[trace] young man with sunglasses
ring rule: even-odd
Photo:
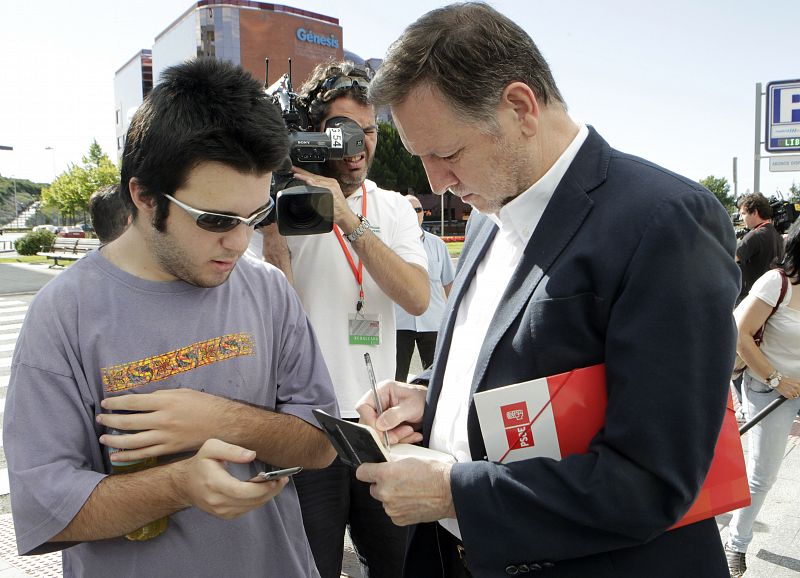
[[[327,466],[335,454],[313,420],[312,409],[337,412],[332,386],[315,338],[297,296],[277,269],[241,258],[254,228],[270,212],[270,173],[285,157],[288,145],[284,123],[254,78],[236,66],[211,60],[197,60],[168,69],[132,119],[123,155],[121,193],[132,214],[132,223],[120,237],[75,264],[39,292],[29,311],[13,361],[3,430],[18,547],[22,555],[62,549],[65,576],[318,576],[304,533],[295,486],[287,479],[258,483],[248,481],[261,471],[294,466],[317,468]],[[168,515],[167,530],[148,541],[135,542],[125,536]],[[110,475],[113,469],[142,470]]]
[[[366,177],[377,146],[376,112],[365,97],[370,74],[348,62],[320,64],[301,88],[300,97],[316,130],[324,130],[329,119],[344,116],[354,121],[365,131],[365,151],[353,157],[328,162],[320,176],[295,167],[297,177],[311,184],[331,189],[334,197],[334,231],[321,235],[280,238],[274,225],[265,228],[264,258],[281,268],[294,285],[316,331],[324,357],[331,372],[342,416],[356,421],[355,403],[370,388],[364,355],[369,352],[378,381],[395,377],[395,303],[414,316],[427,310],[429,298],[426,255],[422,245],[415,213],[400,194],[382,189]],[[296,479],[306,531],[322,578],[340,577],[345,526],[349,525],[352,540],[370,576],[391,577],[401,575],[406,531],[392,524],[377,501],[370,496],[368,486],[356,480],[350,468],[337,459],[330,468],[316,472],[302,472]]]

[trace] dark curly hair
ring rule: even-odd
[[[748,193],[739,198],[737,205],[740,209],[744,208],[747,213],[750,214],[757,212],[761,219],[771,219],[773,216],[773,210],[770,205],[769,200],[760,193]]]
[[[351,98],[362,105],[369,105],[366,86],[352,85],[330,90],[324,90],[325,81],[345,77],[363,79],[365,85],[370,82],[372,75],[370,69],[361,67],[350,61],[330,61],[317,65],[307,80],[303,83],[298,94],[301,105],[307,108],[312,130],[321,130],[321,122],[327,115],[333,101],[344,96]]]

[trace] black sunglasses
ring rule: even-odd
[[[421,207],[413,207],[415,212],[420,213],[422,213],[424,209]]]
[[[345,88],[350,88],[355,86],[367,89],[369,85],[369,79],[364,77],[340,75],[327,78],[322,84],[318,92],[319,94],[323,95],[329,91]]]
[[[165,194],[164,196],[187,212],[194,220],[197,226],[204,230],[217,233],[222,233],[230,231],[241,223],[247,226],[255,227],[264,222],[272,210],[274,203],[271,197],[266,205],[260,208],[249,217],[245,218],[234,215],[228,215],[210,212],[200,211],[176,199],[169,194]]]

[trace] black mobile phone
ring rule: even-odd
[[[304,468],[301,467],[293,467],[271,471],[260,472],[248,481],[253,482],[262,482],[274,480],[285,477],[291,476],[299,472]]]

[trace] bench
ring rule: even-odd
[[[37,255],[45,257],[54,261],[50,268],[63,265],[59,263],[59,260],[70,261],[76,261],[92,250],[100,247],[100,240],[95,238],[72,238],[56,237],[55,241],[51,245],[42,247],[42,251],[38,252]]]

